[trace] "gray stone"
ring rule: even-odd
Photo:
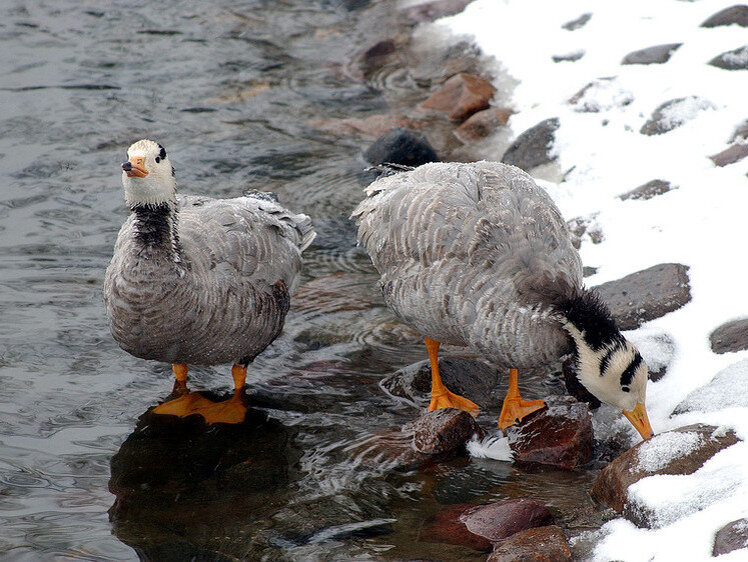
[[[497,544],[486,562],[573,562],[572,554],[566,537],[562,529],[554,524],[525,530],[514,534]]]
[[[505,152],[501,162],[516,166],[528,172],[538,166],[554,161],[557,157],[552,152],[555,139],[555,132],[560,126],[559,118],[550,118],[541,122],[520,134]]]
[[[637,328],[647,321],[658,318],[683,306],[691,300],[689,281],[687,273],[688,267],[681,264],[667,263],[653,266],[649,268],[629,275],[615,281],[611,281],[594,287],[609,308],[620,329],[628,330]]]
[[[654,46],[635,51],[630,53],[625,56],[621,63],[622,65],[639,64],[661,64],[667,62],[670,58],[673,52],[680,47],[683,43],[673,43]]]
[[[565,62],[574,62],[580,59],[584,56],[585,52],[584,50],[578,50],[567,53],[559,55],[552,55],[552,59],[554,63]]]
[[[707,28],[720,26],[731,25],[735,24],[744,27],[748,27],[748,5],[736,5],[724,9],[716,13],[711,16],[701,24],[701,27],[707,27]]]
[[[658,179],[654,179],[638,187],[631,191],[619,196],[620,200],[639,199],[646,200],[674,189],[668,181]]]
[[[714,557],[734,551],[739,549],[748,548],[748,518],[743,518],[727,524],[717,532],[714,539],[712,555]]]
[[[736,143],[731,146],[720,153],[710,156],[710,158],[716,166],[723,167],[737,162],[748,156],[748,143]]]
[[[748,69],[748,45],[745,45],[736,49],[722,53],[710,60],[708,64],[720,68],[727,70],[744,70]]]
[[[589,21],[592,16],[592,13],[586,13],[581,15],[577,18],[566,23],[562,25],[562,28],[571,31],[573,31],[582,27]]]
[[[674,410],[673,415],[694,411],[708,412],[731,407],[748,407],[748,358],[727,367],[721,371],[706,385],[691,392]]]
[[[710,336],[711,347],[713,352],[721,354],[723,353],[740,351],[748,349],[748,317],[731,321],[724,324],[715,329]]]
[[[696,117],[698,113],[707,109],[715,109],[715,106],[710,102],[696,96],[688,96],[690,97],[679,98],[667,101],[657,107],[650,118],[642,127],[640,133],[648,135],[658,135],[671,131]]]

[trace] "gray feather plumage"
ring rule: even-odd
[[[274,340],[280,332],[289,306],[289,299],[297,285],[302,266],[301,253],[315,237],[309,216],[291,213],[274,201],[249,194],[244,197],[220,200],[206,197],[180,196],[177,201],[179,212],[173,214],[176,253],[167,245],[145,245],[137,239],[137,220],[131,215],[120,230],[111,262],[106,272],[104,294],[112,334],[121,347],[137,357],[175,363],[210,365],[229,362],[240,363],[250,361]]]
[[[523,170],[497,162],[425,164],[415,170],[381,178],[366,188],[367,197],[352,213],[359,227],[359,241],[364,245],[379,273],[384,299],[397,316],[423,335],[445,343],[471,347],[499,366],[527,369],[548,365],[573,349],[568,335],[561,326],[562,319],[552,305],[555,300],[570,297],[582,288],[582,263],[571,242],[566,224],[550,197]]]

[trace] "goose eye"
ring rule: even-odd
[[[157,156],[156,158],[155,156],[155,161],[156,163],[160,163],[161,160],[159,156]]]

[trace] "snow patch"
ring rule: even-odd
[[[642,444],[638,450],[638,461],[637,470],[654,473],[664,468],[673,459],[684,457],[699,447],[703,442],[703,438],[700,434],[693,432],[671,432],[658,435]]]

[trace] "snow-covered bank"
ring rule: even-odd
[[[678,262],[690,267],[691,303],[629,334],[633,342],[664,331],[675,341],[675,353],[664,378],[648,387],[648,408],[654,429],[658,432],[697,422],[733,427],[740,438],[748,440],[748,407],[722,408],[717,401],[710,407],[670,416],[687,395],[708,383],[720,371],[748,357],[748,351],[714,354],[708,338],[714,329],[732,319],[748,316],[748,180],[748,158],[720,168],[709,158],[729,147],[736,128],[744,121],[748,93],[748,70],[725,70],[708,64],[714,57],[746,44],[746,28],[736,25],[708,28],[699,26],[713,14],[734,3],[715,0],[691,2],[673,0],[620,2],[516,0],[477,0],[461,14],[439,21],[455,34],[470,34],[485,53],[495,57],[501,70],[520,83],[509,96],[515,113],[508,122],[515,136],[544,119],[559,118],[555,147],[560,182],[543,182],[567,218],[593,215],[605,235],[601,244],[583,243],[581,251],[585,264],[599,268],[587,284],[595,285],[662,262]],[[729,522],[748,515],[748,453],[743,442],[720,453],[695,474],[667,479],[669,522],[656,530],[640,529],[624,519],[613,520],[601,530],[594,553],[594,560],[697,560],[710,558],[714,533]],[[620,64],[626,55],[645,47],[682,43],[664,64]],[[639,131],[662,103],[684,98],[669,115],[670,121],[683,123],[664,134],[646,135]],[[668,181],[674,188],[649,200],[621,200],[619,196],[655,178]],[[635,488],[639,501],[657,484],[646,479]],[[561,27],[584,14],[592,14],[586,24],[572,30]],[[713,494],[718,480],[732,482],[729,493]],[[583,55],[575,61],[554,62],[553,55]],[[724,556],[720,560],[747,559],[744,549]],[[653,510],[666,501],[658,493],[651,496]],[[570,103],[570,98],[590,84],[581,101]],[[671,501],[680,494],[685,498],[683,510]],[[493,159],[500,160],[504,147],[498,147]],[[734,368],[748,372],[748,361]]]

